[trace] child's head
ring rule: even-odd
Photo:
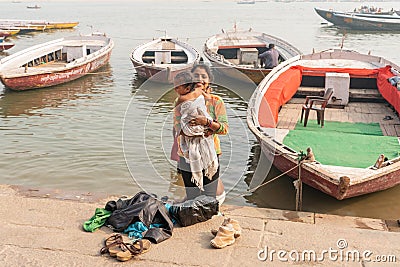
[[[188,72],[181,72],[177,74],[174,79],[174,88],[176,92],[180,95],[184,95],[194,90],[194,86],[193,79],[192,75]]]

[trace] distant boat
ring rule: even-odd
[[[130,58],[139,76],[148,79],[152,77],[152,80],[161,83],[172,83],[176,74],[182,71],[189,70],[193,65],[199,61],[200,54],[190,45],[186,43],[170,37],[162,37],[139,46],[134,49],[130,56]]]
[[[66,37],[45,43],[33,46],[6,57],[0,60],[0,78],[2,83],[8,88],[18,91],[39,88],[48,87],[64,83],[77,79],[104,66],[109,60],[114,44],[112,40],[103,34],[94,33],[90,35]]]
[[[246,76],[254,82],[258,84],[272,69],[266,69],[260,66],[258,56],[262,53],[268,50],[269,43],[273,43],[279,54],[279,61],[281,62],[302,53],[296,47],[279,38],[263,33],[254,31],[250,30],[243,30],[223,31],[223,33],[217,34],[207,39],[205,43],[203,52],[205,56],[218,71],[228,76],[242,81]]]
[[[360,17],[372,18],[393,19],[400,19],[400,16],[395,12],[390,12],[374,13],[370,13],[350,12],[345,12],[330,10],[322,9],[318,8],[314,8],[317,14],[326,20],[332,23],[334,23],[333,21],[335,20],[334,15],[337,14],[350,15]]]
[[[41,7],[37,5],[33,5],[35,6],[27,6],[28,9],[40,9]]]
[[[324,51],[295,57],[277,66],[259,85],[249,100],[247,116],[247,124],[259,141],[264,153],[274,166],[291,177],[327,194],[340,200],[387,189],[400,184],[400,157],[398,153],[400,148],[396,126],[400,121],[398,115],[400,111],[400,96],[397,87],[388,80],[399,76],[400,67],[391,62],[380,57],[345,50],[331,49]],[[307,109],[305,97],[315,95],[311,104],[319,113],[311,109],[312,121],[305,122],[308,115],[304,118],[304,123],[299,123],[304,105]],[[299,163],[299,155],[310,146],[318,163],[314,161]],[[329,90],[333,88],[333,94],[328,100],[319,96]],[[316,104],[327,102],[333,106],[322,110],[322,106]],[[325,127],[316,124],[325,117]]]
[[[238,0],[237,3],[238,4],[255,4],[255,0]]]
[[[5,51],[3,50],[7,50],[13,47],[15,44],[11,42],[7,42],[5,41],[5,37],[0,37],[0,52]]]
[[[315,10],[321,17],[335,25],[335,26],[348,28],[356,30],[386,31],[400,31],[400,16],[395,14],[391,15],[385,15],[377,16],[379,15],[369,16],[362,16],[358,14],[348,14],[341,12],[330,11],[321,9],[315,8]]]
[[[17,34],[20,30],[21,29],[0,29],[0,37],[6,37]]]
[[[35,20],[26,20],[4,19],[0,19],[0,29],[4,29],[15,28],[21,29],[22,32],[31,31],[41,31],[49,29],[64,29],[73,28],[79,24],[79,22],[72,21],[72,22],[67,21],[65,22],[61,21],[57,21]]]

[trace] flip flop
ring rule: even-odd
[[[142,252],[140,253],[145,253],[149,251],[151,247],[151,241],[147,239],[143,239],[135,241],[132,245],[134,247],[138,250],[140,250],[142,247]],[[142,244],[141,245],[139,241],[141,241]]]
[[[116,257],[118,252],[119,252],[123,251],[122,244],[128,241],[126,237],[125,239],[121,234],[113,234],[104,240],[105,245],[100,251],[101,254],[109,253],[111,257]]]
[[[143,244],[142,240],[138,240],[137,242],[138,242],[140,248],[138,249],[132,244],[122,243],[121,245],[122,251],[121,251],[116,254],[117,260],[122,261],[127,261],[142,253],[143,251]]]

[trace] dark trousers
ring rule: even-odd
[[[203,185],[204,191],[201,191],[197,185],[191,181],[192,177],[192,173],[190,171],[190,166],[186,163],[184,158],[180,157],[180,161],[179,162],[178,167],[182,175],[183,180],[185,187],[187,199],[193,199],[201,195],[204,195],[216,198],[216,194],[218,183],[220,169],[219,165],[217,171],[214,175],[211,180],[208,177],[204,176],[204,169],[203,172]]]

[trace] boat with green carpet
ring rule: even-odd
[[[380,57],[358,53],[353,51],[334,49],[295,57],[279,65],[261,82],[249,101],[247,120],[248,126],[260,142],[264,153],[280,171],[340,200],[387,189],[400,184],[400,121],[398,115],[400,111],[400,86],[394,82],[399,76],[400,67],[391,62]]]

